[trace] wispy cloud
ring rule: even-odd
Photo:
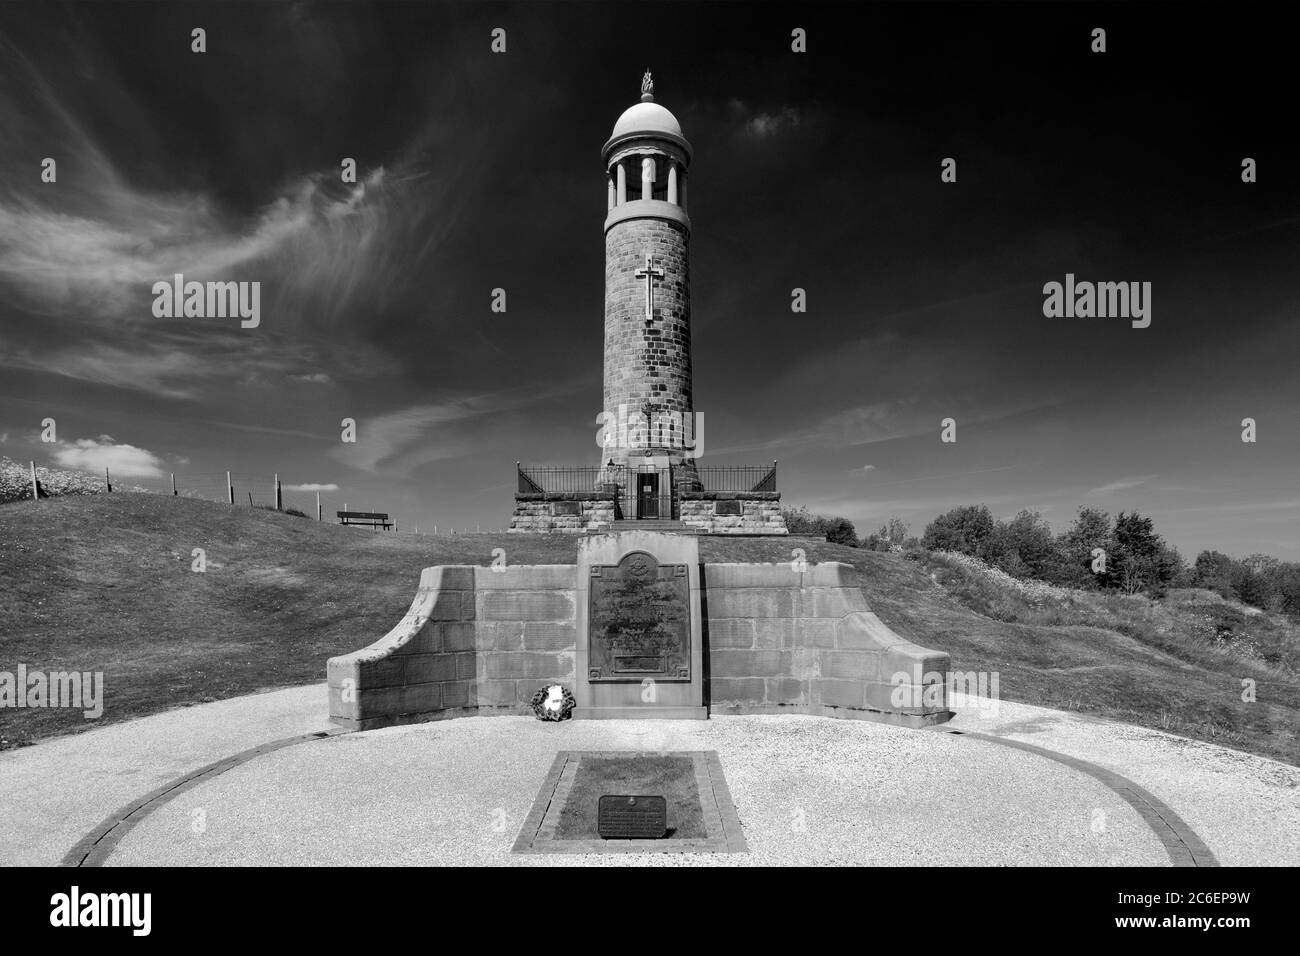
[[[1123,478],[1086,491],[1085,496],[1100,496],[1139,487],[1159,476],[1155,474]]]
[[[0,37],[0,126],[6,139],[37,142],[59,162],[57,183],[39,183],[17,159],[0,157],[0,288],[6,308],[41,318],[40,326],[15,322],[0,345],[0,365],[141,391],[168,399],[200,398],[208,384],[228,390],[253,378],[333,385],[332,369],[302,355],[303,329],[311,328],[309,341],[343,345],[351,375],[375,374],[395,360],[376,352],[354,320],[360,306],[373,317],[409,286],[402,279],[417,270],[464,200],[457,179],[473,161],[474,144],[430,180],[425,169],[433,123],[414,128],[408,144],[358,170],[358,183],[341,183],[337,166],[291,170],[254,205],[236,205],[214,184],[183,177],[161,185],[119,171],[120,160],[101,143],[57,83]],[[221,319],[157,319],[152,315],[153,284],[179,274],[196,281],[260,281],[263,322],[258,334],[231,341]],[[150,113],[132,99],[129,84],[111,82],[113,66],[91,47],[78,52],[97,70],[112,112],[132,123],[133,163],[147,167],[167,137],[150,123]]]
[[[772,137],[785,130],[797,127],[801,121],[800,111],[793,107],[786,107],[776,110],[753,111],[743,100],[733,99],[728,102],[728,111],[732,117],[740,121],[743,132],[750,137],[761,139]]]
[[[339,490],[339,485],[332,483],[325,484],[307,483],[299,484],[284,485],[283,489],[287,491],[296,492],[330,492]]]
[[[115,177],[101,184],[98,192],[52,193],[39,205],[32,197],[0,196],[0,280],[13,289],[32,310],[47,314],[84,313],[100,324],[106,320],[151,321],[152,284],[178,273],[199,281],[244,278],[264,281],[283,307],[289,292],[329,290],[328,308],[340,308],[360,282],[375,239],[384,231],[386,214],[396,197],[384,196],[382,167],[350,191],[330,186],[326,172],[303,175],[247,222],[232,218],[201,193],[166,195],[134,190]]]
[[[898,481],[884,482],[870,485],[871,490],[900,485],[909,485],[920,482],[936,481],[960,477],[1003,472],[1017,469],[1020,465],[1009,465],[995,468],[981,469],[935,475],[924,475]]]
[[[413,406],[357,420],[357,442],[345,444],[329,453],[335,460],[367,472],[405,477],[419,465],[469,454],[491,442],[490,436],[513,422],[514,413],[528,409],[550,398],[572,391],[574,383],[558,383],[551,390],[511,389],[477,395],[460,396],[439,402]]]

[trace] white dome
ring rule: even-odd
[[[643,133],[654,134],[667,134],[679,138],[684,138],[679,123],[670,111],[654,102],[640,102],[627,109],[618,119],[613,129],[611,140],[618,139],[627,135]]]

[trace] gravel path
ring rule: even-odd
[[[109,864],[489,864],[707,865],[821,863],[948,865],[1006,864],[1169,865],[1165,847],[1134,809],[1100,781],[1060,763],[976,737],[868,723],[791,715],[714,718],[707,722],[605,721],[546,724],[528,718],[488,717],[444,721],[316,740],[268,753],[186,790],[148,815],[120,840]],[[183,709],[0,754],[0,860],[51,865],[107,816],[159,786],[226,756],[274,740],[326,729],[323,685],[278,691]],[[1152,731],[1003,701],[994,717],[977,703],[956,718],[954,728],[1017,739],[1096,763],[1133,779],[1183,816],[1223,864],[1300,864],[1300,769]],[[717,750],[751,851],[744,855],[512,855],[509,850],[557,751],[598,749]]]
[[[0,752],[0,862],[23,865],[57,865],[70,848],[108,816],[146,793],[201,767],[260,743],[328,729],[326,688],[323,684],[272,691],[186,708],[57,738],[35,746]]]
[[[122,841],[110,862],[196,864],[492,864],[553,865],[572,862],[630,865],[837,863],[881,864],[1165,863],[1164,848],[1133,811],[1102,785],[1058,765],[1018,751],[933,732],[914,732],[877,724],[793,716],[716,718],[707,722],[603,721],[545,724],[528,718],[482,717],[418,725],[318,741],[260,757],[187,792],[151,815]],[[509,850],[557,750],[717,750],[751,851],[748,855],[514,856]],[[1091,814],[1099,806],[1109,815],[1104,832],[1092,833]],[[1014,806],[1006,800],[1008,778],[1017,781]],[[196,812],[205,820],[204,832],[195,832]]]
[[[1300,866],[1300,768],[1246,753],[1140,727],[1017,703],[972,700],[977,706],[959,708],[952,728],[1008,737],[1076,757],[1124,775],[1164,801],[1197,833],[1223,866],[1242,865]]]

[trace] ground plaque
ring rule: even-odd
[[[684,564],[660,564],[652,554],[633,550],[616,565],[592,565],[590,570],[588,679],[592,682],[641,682],[647,678],[657,681],[691,681],[691,641],[688,566]]]
[[[746,843],[716,751],[559,751],[521,827],[512,850],[517,853],[600,854],[649,853],[723,853],[746,852]]]
[[[667,801],[662,795],[601,795],[598,804],[598,834],[603,839],[662,839],[667,833]]]

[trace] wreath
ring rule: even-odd
[[[572,692],[561,684],[552,684],[540,688],[531,699],[532,710],[539,720],[548,721],[558,721],[570,718],[571,714],[576,702]]]

